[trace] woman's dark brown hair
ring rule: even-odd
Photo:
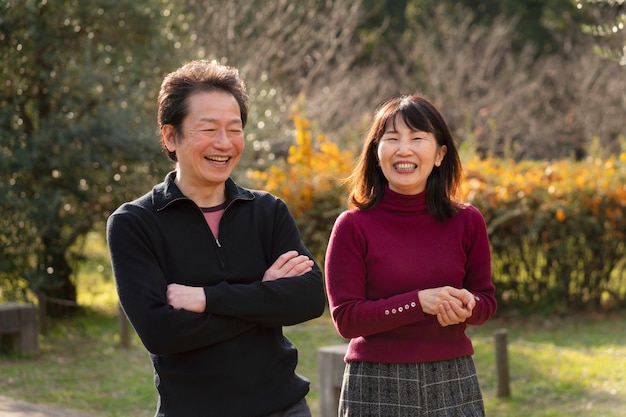
[[[435,166],[427,179],[426,192],[426,199],[429,212],[443,221],[454,216],[459,206],[453,199],[460,185],[462,174],[462,168],[457,150],[450,130],[442,115],[430,102],[423,97],[418,95],[396,97],[381,105],[376,114],[365,141],[355,169],[347,180],[351,187],[349,198],[349,204],[354,207],[365,209],[371,208],[378,204],[382,198],[388,183],[377,161],[377,149],[379,142],[385,131],[388,123],[393,123],[399,116],[410,129],[433,133],[439,146],[446,146],[447,150],[444,159],[439,167]]]

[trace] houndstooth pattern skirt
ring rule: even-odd
[[[426,363],[391,363],[350,362],[346,365],[341,392],[338,417],[485,417],[482,396],[472,358],[468,356],[450,360]]]

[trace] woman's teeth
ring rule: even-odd
[[[395,164],[394,167],[397,170],[401,170],[399,171],[406,170],[412,170],[416,168],[416,166],[415,164],[407,163],[398,163],[400,164]]]

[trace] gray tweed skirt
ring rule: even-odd
[[[472,358],[468,356],[450,360],[426,363],[390,363],[350,362],[346,365],[341,392],[338,417],[484,417],[485,413],[481,392]]]

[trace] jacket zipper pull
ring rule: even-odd
[[[220,243],[218,238],[215,238],[215,241],[218,248],[217,252],[219,257],[220,263],[223,269],[224,267],[225,269],[225,262],[222,250],[222,247]]]

